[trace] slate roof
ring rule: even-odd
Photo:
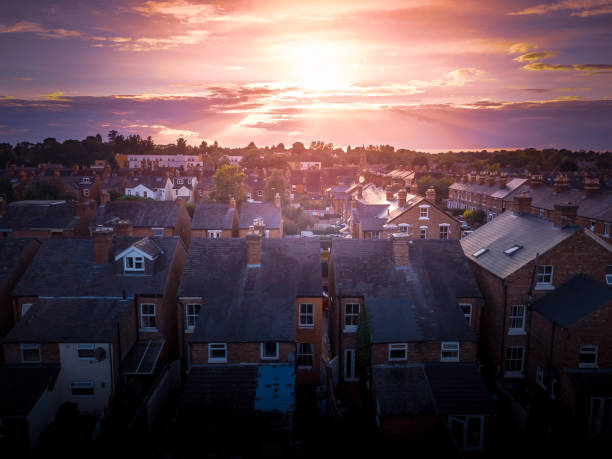
[[[181,203],[170,201],[138,200],[118,200],[108,202],[104,206],[100,206],[89,227],[94,228],[97,226],[112,226],[119,220],[130,220],[134,227],[158,227],[171,228],[175,227],[178,221]]]
[[[410,243],[409,266],[402,269],[396,269],[393,259],[392,240],[333,240],[331,252],[337,295],[347,297],[363,297],[371,317],[373,342],[432,341],[447,340],[476,340],[473,330],[466,325],[462,314],[457,305],[457,298],[481,298],[481,294],[472,272],[457,240],[414,240]]]
[[[233,224],[236,208],[230,208],[229,204],[223,203],[203,202],[196,204],[192,220],[191,229],[233,229]]]
[[[491,221],[477,229],[469,235],[461,239],[461,245],[467,257],[488,271],[503,279],[533,260],[537,254],[543,254],[582,229],[577,226],[566,226],[562,228],[555,227],[552,221],[528,214],[522,214],[518,215],[511,211],[506,211]],[[503,252],[515,244],[523,247],[510,256]],[[483,248],[488,250],[477,258],[472,254]]]
[[[577,275],[547,295],[537,300],[533,305],[533,309],[545,317],[563,328],[569,328],[608,304],[612,304],[612,287],[582,275]]]
[[[504,188],[499,188],[498,181],[492,186],[488,185],[488,177],[485,177],[485,184],[479,185],[478,180],[474,183],[454,182],[449,188],[451,189],[465,191],[477,194],[481,194],[495,198],[502,199],[506,198],[509,194],[520,188],[521,190],[527,188],[522,186],[527,183],[527,179],[523,178],[515,178],[508,180]]]
[[[160,246],[156,243],[154,239],[147,237],[145,237],[132,244],[131,246],[136,248],[146,254],[155,259],[155,258],[164,253]]]
[[[139,185],[143,185],[152,190],[161,189],[165,188],[168,180],[170,180],[164,176],[157,176],[141,175],[137,177],[133,177],[129,178],[125,186],[127,188],[134,188]]]
[[[268,229],[280,229],[281,221],[281,210],[272,203],[245,202],[240,206],[239,219],[239,229],[247,229],[253,224],[253,220],[258,217],[263,218],[267,230]]]
[[[180,242],[178,235],[173,237],[158,237],[152,238],[165,254],[155,260],[152,274],[139,274],[125,275],[115,272],[115,264],[110,262],[101,264],[94,263],[93,239],[50,239],[45,242],[12,293],[16,296],[77,297],[90,296],[122,298],[124,291],[128,298],[137,295],[159,295],[163,294],[168,272],[177,246]],[[137,237],[114,237],[112,254],[117,254],[143,238]]]
[[[471,414],[490,415],[495,414],[495,401],[489,393],[476,365],[472,363],[418,363],[399,365],[377,365],[372,367],[372,374],[377,396],[383,416],[467,415]]]
[[[0,241],[0,285],[2,285],[10,276],[14,267],[21,259],[26,249],[36,239],[30,238],[2,238]]]
[[[4,416],[27,417],[43,394],[50,386],[54,384],[60,370],[59,366],[38,366],[25,365],[21,366],[7,366],[0,368],[0,416]]]
[[[386,212],[389,206],[388,204],[365,204],[359,203],[356,209],[353,210],[353,217],[355,221],[361,223],[361,227],[362,231],[383,231],[383,226],[386,222],[387,213]],[[384,214],[384,219],[379,217]]]
[[[108,299],[39,299],[35,301],[29,311],[15,325],[3,341],[9,343],[22,342],[58,343],[71,342],[111,342],[116,332],[116,326],[133,301]]]
[[[296,297],[321,297],[321,273],[319,240],[263,239],[261,266],[257,268],[249,268],[246,264],[247,248],[245,239],[197,239],[192,240],[179,289],[179,297],[203,297],[203,307],[191,340],[202,342],[220,341],[224,342],[281,341],[296,341]]]
[[[0,229],[70,229],[74,228],[79,219],[76,215],[76,204],[58,200],[50,200],[46,201],[20,201],[9,203],[4,214],[0,219]]]

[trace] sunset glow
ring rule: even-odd
[[[171,142],[182,132],[191,144],[216,140],[225,145],[268,144],[322,139],[340,146],[358,143],[390,143],[404,148],[427,149],[545,146],[604,149],[612,147],[608,126],[612,125],[612,1],[536,1],[456,2],[441,0],[404,1],[262,2],[174,0],[156,1],[79,2],[67,0],[40,7],[7,1],[0,19],[0,57],[9,64],[0,75],[0,141],[79,138],[114,128],[121,132],[152,136],[158,143]]]

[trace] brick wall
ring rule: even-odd
[[[41,358],[41,362],[45,364],[60,364],[59,347],[57,343],[41,343],[40,346]],[[20,343],[8,343],[3,345],[4,360],[7,365],[22,364],[21,357]]]
[[[319,384],[320,378],[320,362],[322,347],[323,315],[322,298],[298,298],[295,303],[296,313],[296,341],[299,343],[309,343],[313,344],[314,349],[313,362],[312,370],[296,370],[296,382],[300,384]],[[299,328],[298,322],[299,320],[299,303],[310,303],[314,305],[314,328]]]
[[[289,362],[289,355],[291,352],[295,358],[296,347],[295,343],[287,342],[279,342],[279,360],[261,360],[261,342],[253,342],[241,343],[231,342],[227,344],[227,364],[256,363],[285,363]],[[208,364],[208,343],[191,342],[191,359],[192,365],[199,365]]]
[[[185,202],[182,200],[178,200],[177,204],[179,207],[179,213],[177,222],[172,235],[179,235],[187,247],[189,247],[191,239],[191,218],[188,213],[185,206]]]
[[[192,229],[191,232],[191,237],[194,238],[207,238],[209,237],[207,229]],[[232,238],[233,236],[233,231],[230,229],[225,229],[221,231],[221,238]],[[209,229],[213,230],[216,228],[211,228]]]
[[[282,233],[281,229],[269,229],[269,238],[282,238]],[[248,228],[246,229],[239,229],[238,233],[238,237],[243,238],[245,238],[248,233]]]
[[[390,222],[393,224],[407,223],[412,225],[412,237],[416,239],[420,238],[420,226],[427,226],[427,239],[440,239],[440,224],[450,224],[448,239],[459,239],[461,235],[460,223],[455,219],[427,200],[423,200]],[[429,205],[429,215],[428,219],[419,219],[420,211],[419,206],[424,204]],[[390,233],[384,230],[380,238],[386,238]],[[391,232],[396,232],[396,229]]]
[[[408,342],[408,355],[406,361],[389,361],[388,356],[388,347],[389,343],[376,343],[372,345],[372,365],[380,365],[398,363],[414,363],[437,362],[441,362],[441,342]],[[460,342],[460,349],[459,358],[461,362],[472,362],[476,361],[477,342]]]

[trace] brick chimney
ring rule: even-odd
[[[391,185],[387,185],[386,190],[386,200],[390,202],[393,200],[393,189]]]
[[[485,176],[483,175],[479,175],[478,177],[478,181],[479,185],[484,185],[485,183]]]
[[[472,172],[469,176],[469,183],[471,184],[475,184],[476,182],[476,175],[473,173]]]
[[[279,193],[276,193],[275,195],[274,202],[275,206],[280,209],[281,207],[281,198]]]
[[[435,204],[436,198],[436,192],[434,188],[432,187],[430,187],[430,188],[426,190],[426,196],[425,196],[428,201]]]
[[[541,185],[542,185],[543,181],[543,176],[540,174],[532,174],[529,179],[529,184],[532,189],[536,188]]]
[[[502,189],[506,187],[507,181],[507,176],[503,175],[504,176],[500,176],[498,184],[500,189]]]
[[[128,219],[124,219],[126,220],[119,220],[116,225],[116,232],[118,236],[132,236],[133,234],[133,227],[132,222]]]
[[[513,210],[516,215],[522,214],[529,214],[531,210],[531,205],[532,199],[530,195],[524,194],[520,194],[515,196],[513,202]]]
[[[396,268],[401,267],[406,267],[409,265],[410,251],[410,243],[408,239],[395,236],[392,236],[393,257]]]
[[[468,181],[468,177],[466,175],[462,175],[461,178],[461,182],[463,183],[467,183]]]
[[[403,188],[398,191],[398,207],[402,208],[403,207],[406,205],[407,193],[406,189],[404,188]]]
[[[363,185],[362,187],[361,185],[356,188],[357,192],[357,197],[358,199],[362,199],[363,197]]]
[[[584,180],[583,191],[584,189],[584,195],[587,196],[594,194],[600,191],[600,183],[599,178],[585,177]]]
[[[568,224],[572,224],[576,221],[578,205],[575,205],[570,202],[555,204],[554,207],[553,220],[554,218],[554,226],[560,228]]]
[[[247,267],[257,267],[261,266],[262,239],[262,237],[251,228],[248,233],[246,237],[247,249]]]
[[[353,197],[351,200],[351,209],[356,209],[358,206],[358,201]]]
[[[568,178],[567,176],[563,174],[559,174],[554,178],[553,185],[553,189],[554,193],[557,193],[566,190],[568,187]]]
[[[230,197],[229,202],[229,208],[236,208],[236,201],[234,197]]]
[[[112,253],[112,245],[114,236],[114,232],[113,228],[107,227],[97,227],[94,231],[93,236],[94,262],[98,264],[107,263],[109,260]]]
[[[488,179],[488,185],[489,187],[493,187],[495,184],[495,182],[496,180],[494,175],[490,175]]]

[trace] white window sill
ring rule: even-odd
[[[540,382],[536,381],[537,385],[544,390],[547,391],[547,386]]]
[[[357,332],[357,326],[350,326],[348,327],[344,327],[343,331],[346,333],[353,333]]]
[[[440,362],[459,362],[459,358],[442,358],[441,357]]]
[[[596,364],[580,364],[579,362],[578,367],[578,368],[593,369],[597,369],[598,367],[598,365]]]
[[[138,331],[140,332],[147,333],[157,333],[158,331],[158,329],[156,327],[152,328],[144,328],[140,327]]]
[[[297,370],[312,370],[312,366],[303,366],[301,367],[297,367]]]
[[[261,357],[260,360],[267,361],[278,361],[279,359],[279,357],[277,356],[275,357]]]
[[[423,221],[428,221],[429,219],[429,217],[419,217],[418,220]]]
[[[519,378],[522,379],[526,376],[522,373],[524,372],[516,371],[505,371],[504,374],[504,378],[519,379]]]
[[[303,329],[312,329],[314,328],[314,324],[312,325],[301,325],[301,323],[298,327],[298,328]]]
[[[210,359],[209,358],[208,363],[227,363],[227,359]]]
[[[553,290],[555,289],[554,285],[550,284],[536,284],[535,289],[536,290]]]
[[[407,361],[407,358],[389,358],[388,361],[391,362],[403,362]]]
[[[192,328],[184,330],[184,333],[189,334],[191,334],[195,331],[193,330],[195,329]]]
[[[509,335],[526,335],[526,331],[523,329],[509,329],[508,334]]]

